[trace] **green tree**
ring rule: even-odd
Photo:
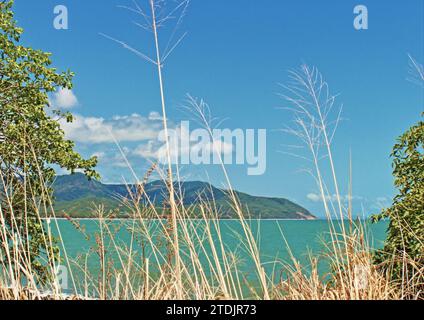
[[[382,213],[374,217],[374,221],[389,218],[389,223],[387,239],[383,250],[379,251],[376,256],[377,262],[383,265],[386,270],[391,270],[394,279],[410,278],[417,270],[417,268],[423,267],[424,259],[424,140],[424,122],[420,121],[419,123],[413,126],[399,138],[392,151],[394,183],[399,192],[395,197],[391,207],[382,211]]]
[[[55,110],[48,111],[49,103],[49,94],[60,88],[72,89],[72,72],[59,73],[51,65],[50,54],[21,45],[20,40],[23,30],[17,26],[12,9],[14,0],[0,0],[0,137],[1,203],[2,218],[8,226],[10,235],[20,234],[24,247],[29,249],[31,267],[41,275],[47,270],[39,258],[46,255],[45,236],[39,217],[41,209],[50,198],[51,192],[50,186],[55,174],[54,165],[72,171],[83,170],[88,177],[98,177],[94,169],[97,163],[97,158],[83,159],[74,149],[74,142],[65,139],[64,133],[56,118],[63,118],[70,123],[73,119],[71,114]],[[0,248],[0,257],[4,256],[6,247]]]

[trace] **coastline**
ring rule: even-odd
[[[324,218],[308,219],[293,219],[271,218],[260,218],[262,219],[255,218],[251,219],[245,218],[246,221],[311,221],[328,220]],[[62,217],[52,217],[50,218],[41,218],[41,220],[68,220],[66,221],[73,220],[80,220],[84,221],[95,220],[101,220],[98,218],[85,218],[71,217],[70,219]],[[134,221],[141,220],[138,218],[103,218],[103,220],[110,221]],[[211,221],[217,220],[228,221],[240,221],[240,219],[228,218],[230,219],[224,218],[217,219],[205,219]],[[187,220],[199,221],[206,220],[199,218],[192,218],[188,219],[182,219]],[[160,220],[166,220],[165,218],[161,219],[153,218],[143,219],[144,220],[153,220],[151,221]]]
[[[248,221],[328,221],[328,218],[319,218],[314,219],[295,219],[273,218],[251,218],[253,219],[246,218],[243,220]],[[57,221],[66,220],[68,221],[72,220],[87,221],[94,220],[92,221],[101,220],[98,218],[86,218],[71,217],[70,219],[62,217],[52,217],[50,218],[40,218],[44,221],[49,219],[52,220],[59,220]],[[103,220],[108,221],[134,221],[141,220],[138,218],[103,218]],[[240,219],[228,218],[222,218],[218,219],[206,219],[209,221],[219,220],[222,221],[240,221]],[[193,218],[189,219],[182,219],[184,220],[199,221],[206,220],[201,218]],[[150,218],[152,219],[142,219],[145,220],[149,220],[153,221],[158,220],[167,220],[165,219]],[[338,219],[333,219],[330,221],[341,221]],[[362,218],[359,220],[364,221],[368,219],[366,219]],[[349,221],[346,218],[345,221]]]

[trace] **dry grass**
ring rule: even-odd
[[[179,269],[177,273],[173,232],[166,220],[160,218],[170,210],[159,211],[153,206],[139,206],[139,200],[150,200],[145,196],[134,196],[131,204],[126,200],[126,205],[131,207],[134,219],[119,223],[107,219],[107,215],[101,207],[96,209],[98,217],[98,232],[90,252],[72,261],[64,251],[62,264],[68,265],[70,290],[75,294],[67,295],[62,292],[56,270],[58,262],[47,258],[43,261],[49,267],[50,281],[41,287],[38,283],[38,278],[31,270],[26,257],[32,253],[21,247],[17,239],[29,236],[25,234],[12,236],[5,225],[4,216],[0,215],[2,247],[6,254],[0,264],[0,299],[115,299],[171,300],[176,298],[203,300],[226,299],[290,299],[301,300],[400,299],[420,296],[416,289],[422,281],[422,266],[420,279],[413,280],[401,287],[379,272],[378,267],[373,264],[372,253],[365,236],[366,232],[360,225],[355,227],[345,226],[345,233],[333,233],[331,237],[335,243],[327,243],[327,248],[320,258],[311,255],[309,268],[300,264],[292,254],[292,260],[285,264],[275,260],[275,269],[284,273],[285,277],[278,279],[265,273],[256,238],[242,212],[238,213],[242,231],[239,235],[240,245],[249,255],[249,261],[243,261],[251,266],[250,271],[243,270],[237,253],[229,250],[223,239],[218,217],[219,212],[212,202],[204,202],[200,207],[202,219],[189,219],[193,209],[180,205],[176,207],[178,229]],[[324,276],[318,273],[318,260],[324,260],[332,266],[332,271]],[[47,253],[53,244],[51,227],[45,221],[46,245]],[[131,241],[125,243],[119,242],[117,235],[123,228],[130,234]],[[88,261],[94,261],[99,267],[95,272],[88,267]],[[84,228],[70,218],[76,229],[84,234]],[[176,278],[181,275],[181,283],[178,289]],[[137,190],[144,193],[142,182]],[[51,219],[50,224],[56,224],[57,220]],[[39,211],[40,219],[46,214]],[[177,202],[182,200],[176,195]]]
[[[132,299],[155,300],[190,299],[212,300],[217,299],[253,299],[309,300],[394,299],[419,298],[423,280],[423,266],[416,266],[407,259],[403,260],[406,266],[416,268],[418,276],[395,284],[387,274],[382,274],[373,263],[372,250],[368,243],[364,227],[353,223],[351,200],[347,205],[343,203],[332,154],[332,141],[340,116],[337,110],[334,121],[330,118],[334,109],[335,97],[330,95],[327,85],[317,70],[303,66],[300,71],[291,73],[292,83],[286,87],[290,94],[284,96],[290,104],[295,118],[295,127],[286,130],[298,137],[308,151],[312,167],[311,171],[321,195],[329,226],[330,241],[321,258],[311,256],[309,270],[300,264],[293,255],[287,264],[275,260],[275,268],[287,275],[279,279],[266,273],[256,237],[253,233],[239,200],[231,187],[230,179],[223,163],[222,168],[228,185],[231,204],[241,226],[240,245],[248,254],[249,271],[243,271],[237,253],[229,250],[223,239],[218,210],[213,201],[204,201],[198,206],[203,218],[199,220],[190,219],[193,208],[184,205],[182,191],[178,188],[180,177],[172,172],[168,140],[168,164],[164,169],[153,165],[144,178],[139,179],[131,167],[138,189],[122,202],[131,209],[133,219],[126,221],[125,226],[131,237],[130,243],[118,242],[116,235],[120,229],[108,219],[108,214],[101,206],[94,209],[98,218],[99,231],[92,249],[74,261],[62,250],[62,263],[67,267],[72,296],[65,295],[60,286],[57,271],[59,263],[52,255],[54,245],[52,227],[58,230],[57,236],[59,245],[66,248],[43,177],[39,177],[46,189],[42,196],[32,194],[31,182],[24,180],[22,186],[27,201],[23,210],[17,210],[14,201],[14,189],[7,186],[6,172],[0,172],[3,188],[0,201],[0,299]],[[42,223],[44,234],[42,263],[47,267],[48,279],[42,286],[29,261],[32,253],[22,240],[31,237],[26,227],[20,232],[11,232],[10,225],[28,224],[27,210],[35,211],[35,218]],[[146,59],[157,66],[164,128],[167,129],[166,102],[162,76],[163,61],[175,47],[163,56],[160,52],[158,28],[161,23],[155,15],[156,1],[149,0],[151,15],[147,15],[139,8],[135,9],[148,23],[148,27],[154,34],[156,59]],[[153,171],[166,181],[168,206],[161,211],[156,208],[143,188]],[[190,104],[206,127],[210,125],[202,112],[205,102],[190,98]],[[318,271],[318,260],[325,260],[331,267],[331,272],[323,277]],[[327,180],[322,173],[322,158],[331,173]],[[99,268],[93,273],[87,265],[94,257]],[[85,234],[84,228],[70,218],[76,229]],[[183,9],[189,1],[182,1]],[[48,215],[52,218],[47,220],[42,220]],[[137,54],[145,59],[146,55]]]

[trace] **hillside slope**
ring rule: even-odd
[[[128,189],[135,190],[134,186],[116,185],[104,184],[95,180],[90,181],[82,174],[76,174],[72,175],[58,176],[53,184],[56,214],[60,216],[65,213],[73,217],[89,217],[93,215],[92,211],[95,206],[100,204],[104,205],[106,210],[115,210],[118,216],[124,217],[128,214],[128,210],[122,204],[122,200],[129,197]],[[280,198],[271,198],[254,196],[235,191],[243,206],[246,216],[252,218],[275,219],[315,219],[315,217],[306,209],[286,199]],[[205,182],[194,181],[181,183],[184,204],[188,206],[198,204],[200,199],[207,201],[214,199],[216,205],[219,209],[221,218],[236,218],[235,214],[231,208],[231,202],[226,192],[211,185]],[[162,206],[165,198],[166,192],[165,184],[161,181],[154,181],[145,185],[145,190],[151,201],[158,207]]]

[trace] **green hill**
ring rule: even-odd
[[[129,191],[136,191],[134,186],[104,184],[95,180],[90,181],[82,174],[77,174],[72,175],[58,176],[53,184],[55,204],[55,212],[59,216],[66,214],[72,217],[92,217],[94,207],[102,204],[107,211],[113,210],[116,217],[127,217],[130,211],[122,203],[129,198]],[[313,215],[306,209],[286,199],[277,198],[258,197],[235,191],[244,208],[246,215],[251,218],[274,219],[316,219]],[[217,188],[205,182],[194,181],[181,183],[181,192],[183,196],[183,201],[186,206],[196,206],[200,200],[209,202],[213,199],[220,213],[220,218],[236,218],[235,214],[231,208],[231,202],[226,191]],[[145,185],[145,192],[156,207],[162,207],[166,193],[166,185],[161,181],[155,181]]]

